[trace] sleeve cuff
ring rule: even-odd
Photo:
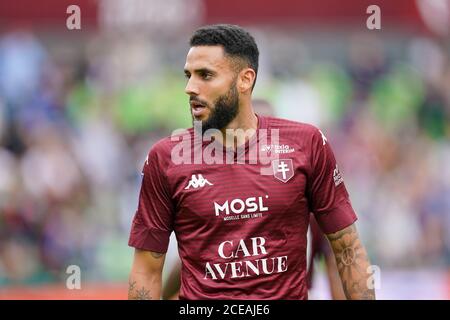
[[[357,219],[357,217],[349,201],[347,200],[338,205],[337,207],[329,211],[321,213],[315,213],[316,219],[322,230],[324,234],[329,234],[337,232],[353,224]]]
[[[165,231],[153,229],[149,229],[143,225],[137,223],[133,223],[128,244],[131,247],[138,249],[160,253],[166,253],[168,248],[170,235],[170,231]]]

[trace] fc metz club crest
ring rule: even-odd
[[[285,183],[289,180],[294,176],[294,173],[292,159],[280,159],[276,160],[272,160],[272,164],[273,171],[275,178]]]

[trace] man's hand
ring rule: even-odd
[[[328,240],[329,240],[334,253],[343,288],[347,299],[374,300],[375,298],[375,293],[374,289],[369,289],[368,282],[370,275],[367,269],[370,265],[366,251],[359,238],[355,224],[352,225],[342,230],[332,234],[327,234]]]
[[[135,249],[133,264],[129,279],[128,299],[133,300],[159,300],[161,295],[162,275],[162,271],[166,254]]]

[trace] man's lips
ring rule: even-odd
[[[190,104],[192,112],[192,114],[196,117],[198,117],[205,113],[207,109],[205,105],[199,102],[195,101],[191,101]]]

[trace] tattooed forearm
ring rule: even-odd
[[[347,299],[363,299],[368,300],[375,299],[375,293],[373,289],[369,289],[368,285],[369,273],[366,271],[370,264],[365,250],[360,241],[355,225],[352,225],[336,233],[327,235],[334,252],[338,269],[341,279],[344,291]]]
[[[154,299],[159,300],[161,297],[162,277],[162,273],[165,257],[165,253],[160,253],[149,251],[136,249],[135,251],[133,263],[129,278],[128,299],[141,300],[147,300]]]

